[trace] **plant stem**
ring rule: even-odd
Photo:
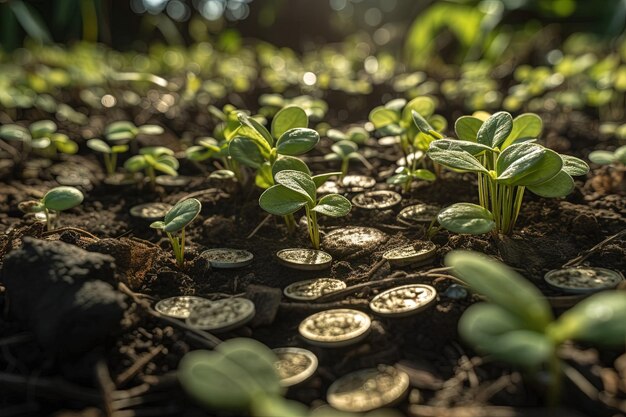
[[[146,168],[146,173],[147,173],[150,180],[151,188],[154,190],[156,187],[155,176],[155,172],[153,167],[148,165]]]
[[[53,230],[53,227],[51,218],[49,210],[46,208],[44,208],[44,212],[46,217],[46,225],[47,231],[49,231]]]
[[[319,250],[320,246],[319,229],[317,221],[317,213],[311,209],[307,206],[306,208],[307,224],[310,238],[314,249]]]
[[[296,228],[296,222],[293,213],[283,216],[284,220],[288,230],[289,235],[293,234]]]
[[[547,396],[547,405],[552,408],[557,406],[560,401],[562,380],[562,373],[560,360],[557,354],[557,352],[555,348],[549,360],[548,366],[549,372],[549,382]]]
[[[346,158],[342,160],[341,169],[341,174],[340,181],[347,175],[349,163],[349,159],[347,158]]]

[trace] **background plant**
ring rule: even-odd
[[[75,154],[78,150],[78,144],[70,139],[67,135],[57,132],[57,124],[51,120],[40,120],[30,124],[28,128],[15,124],[8,124],[0,127],[0,138],[9,141],[14,141],[22,143],[22,152],[24,160],[31,151],[47,158],[53,158],[58,152],[66,154]]]
[[[87,146],[91,149],[102,154],[106,172],[108,177],[114,175],[117,169],[117,163],[118,155],[127,152],[129,148],[127,144],[115,145],[111,146],[101,139],[94,138],[87,141]]]
[[[19,209],[26,213],[38,213],[42,212],[45,214],[47,230],[53,230],[59,222],[60,212],[64,211],[77,206],[81,204],[84,198],[82,192],[75,187],[65,186],[61,186],[50,189],[39,201],[33,200],[19,203]]]
[[[149,227],[161,230],[165,232],[174,252],[177,264],[181,269],[184,265],[185,239],[185,227],[195,219],[200,212],[202,207],[201,202],[194,198],[191,198],[180,201],[166,213],[163,221],[159,221],[153,222]],[[179,236],[176,235],[177,232],[181,232]]]
[[[156,172],[162,172],[168,175],[174,176],[178,176],[179,161],[173,156],[174,152],[168,148],[159,146],[153,147],[146,147],[139,150],[139,155],[131,156],[124,164],[125,169],[132,173],[143,171],[150,181],[152,188],[156,188]]]
[[[323,156],[325,160],[336,161],[341,161],[341,171],[340,180],[347,175],[350,161],[355,160],[361,161],[368,169],[373,169],[372,165],[367,160],[364,156],[359,153],[358,146],[356,143],[348,140],[341,140],[331,145],[331,152]]]
[[[459,332],[462,338],[479,351],[495,359],[523,367],[536,377],[544,369],[548,369],[548,402],[554,406],[559,400],[563,365],[559,356],[559,347],[568,340],[573,340],[605,346],[623,346],[626,339],[626,321],[622,320],[626,312],[626,294],[621,291],[606,291],[589,297],[555,319],[549,304],[540,291],[512,269],[501,263],[478,253],[463,251],[455,251],[447,255],[445,263],[453,268],[453,273],[479,293],[487,297],[487,302],[473,305],[466,310],[459,323]]]
[[[318,200],[316,191],[329,177],[338,174],[333,173],[311,176],[303,172],[291,170],[284,170],[277,173],[275,177],[277,184],[267,189],[259,198],[259,204],[264,210],[272,214],[285,216],[296,212],[304,207],[306,212],[307,226],[312,245],[316,249],[320,249],[320,237],[317,217],[317,213],[333,217],[341,217],[347,215],[351,209],[351,202],[339,194],[328,194]]]

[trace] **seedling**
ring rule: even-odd
[[[87,141],[87,146],[91,149],[95,151],[103,154],[104,163],[107,175],[109,177],[114,175],[116,171],[117,167],[117,162],[118,154],[120,154],[128,151],[129,147],[125,144],[119,145],[115,145],[111,146],[104,141],[100,139],[95,138]]]
[[[77,206],[82,203],[84,197],[81,191],[73,187],[67,186],[60,186],[50,190],[44,195],[42,199],[38,201],[34,200],[22,202],[18,206],[20,210],[26,213],[44,213],[46,220],[47,230],[53,230],[58,222],[61,212]]]
[[[61,133],[57,133],[57,124],[50,120],[40,120],[29,125],[28,129],[16,124],[8,124],[0,127],[0,138],[9,141],[16,141],[22,143],[22,156],[24,160],[32,150],[41,155],[48,158],[54,157],[58,152],[68,154],[75,154],[78,150],[78,144],[70,139],[67,135]]]
[[[316,189],[324,183],[334,173],[318,175],[312,177],[307,173],[291,170],[279,171],[275,176],[276,184],[266,190],[259,198],[259,204],[264,210],[272,214],[285,216],[294,213],[304,207],[306,212],[307,226],[312,245],[316,249],[320,249],[320,238],[317,217],[317,213],[335,217],[341,217],[347,215],[351,209],[351,203],[343,196],[336,194],[327,194],[317,201]]]
[[[171,209],[166,214],[163,221],[159,221],[153,222],[150,226],[151,228],[163,230],[166,234],[170,242],[175,255],[177,265],[182,268],[184,264],[185,236],[185,227],[195,219],[201,210],[201,202],[194,198],[190,198],[179,202]],[[180,232],[179,237],[175,234]]]
[[[146,125],[137,126],[133,123],[129,121],[117,121],[106,126],[105,131],[105,136],[108,141],[115,142],[121,141],[125,143],[133,140],[141,134],[146,135],[160,135],[165,131],[161,126],[148,124]]]
[[[228,151],[229,142],[226,140],[219,142],[215,139],[210,137],[205,137],[197,140],[196,145],[190,147],[185,150],[187,158],[190,160],[200,162],[209,159],[219,159],[226,170],[232,172],[239,182],[243,182],[243,175],[240,168],[239,163],[230,157]]]
[[[344,178],[347,174],[350,160],[359,160],[369,169],[373,169],[372,165],[358,152],[358,145],[354,142],[346,140],[341,140],[331,146],[332,152],[324,156],[324,160],[341,161],[341,171],[340,180]]]
[[[626,145],[617,148],[614,152],[608,151],[594,151],[589,154],[589,158],[591,162],[601,165],[620,164],[623,166],[626,166]]]
[[[174,152],[170,149],[165,147],[157,146],[155,147],[146,147],[139,150],[139,154],[128,159],[124,164],[125,169],[132,173],[143,171],[150,181],[152,188],[155,188],[156,184],[155,180],[156,176],[156,171],[162,172],[168,175],[174,176],[178,175],[177,171],[179,167],[179,161],[173,156]]]
[[[534,142],[542,131],[542,121],[537,115],[531,113],[520,115],[514,120],[508,112],[498,112],[489,117],[484,123],[476,117],[464,116],[457,120],[455,127],[459,140],[443,139],[432,142],[428,154],[433,161],[452,169],[467,172],[476,172],[478,176],[479,205],[464,203],[455,204],[444,209],[438,216],[439,223],[447,229],[457,233],[483,234],[492,231],[508,235],[512,232],[521,208],[523,195],[526,188],[535,194],[548,198],[562,197],[570,193],[574,188],[573,176],[584,175],[590,170],[586,162],[571,156],[561,155]]]
[[[387,179],[387,183],[395,185],[401,185],[404,191],[405,192],[409,192],[412,182],[419,180],[432,181],[436,180],[436,175],[432,171],[425,169],[411,169],[410,167],[402,166],[396,169],[395,174],[391,177]]]
[[[348,141],[353,142],[357,144],[365,144],[370,136],[368,131],[364,128],[360,126],[353,126],[348,129],[344,132],[336,129],[329,129],[326,134],[331,139],[336,142],[343,141]]]
[[[560,346],[569,339],[602,345],[623,346],[626,335],[626,321],[622,320],[626,312],[626,294],[620,291],[607,291],[588,297],[555,320],[549,304],[540,291],[516,272],[503,264],[480,254],[466,251],[454,251],[446,257],[445,264],[454,268],[454,274],[478,292],[487,297],[488,302],[472,305],[466,310],[459,323],[459,332],[462,338],[481,352],[499,360],[520,366],[537,375],[542,368],[546,367],[549,373],[548,404],[555,405],[559,400],[563,365],[558,355]]]
[[[267,117],[274,117],[282,108],[290,106],[296,106],[302,108],[311,119],[311,120],[316,121],[322,120],[328,110],[328,104],[321,99],[312,97],[307,95],[303,95],[288,99],[278,94],[264,94],[259,97],[260,113]]]

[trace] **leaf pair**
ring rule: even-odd
[[[160,229],[168,233],[174,233],[182,230],[197,217],[201,210],[202,207],[201,202],[194,198],[190,198],[179,202],[166,213],[163,221],[156,221],[149,226],[156,229]]]
[[[143,125],[138,127],[133,123],[129,121],[119,121],[109,124],[105,129],[105,136],[108,141],[127,141],[135,139],[139,134],[152,135],[160,135],[165,131],[161,126],[155,125]]]
[[[164,147],[158,146],[156,147],[148,147],[140,149],[139,154],[132,157],[125,162],[124,167],[130,172],[136,172],[150,168],[164,173],[168,175],[174,176],[178,175],[177,171],[179,167],[179,161],[174,157],[174,153],[171,149]]]
[[[23,211],[29,213],[34,213],[49,210],[57,212],[64,211],[77,206],[82,203],[84,196],[81,191],[74,187],[68,186],[61,186],[50,189],[40,201],[28,201],[20,203],[19,208]]]
[[[459,140],[478,143],[493,149],[498,148],[502,150],[516,143],[532,141],[536,140],[541,134],[543,127],[542,119],[538,115],[531,113],[524,113],[513,119],[509,113],[505,112],[499,112],[492,115],[485,121],[473,116],[461,116],[455,123],[455,131]]]

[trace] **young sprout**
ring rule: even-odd
[[[170,242],[175,255],[177,264],[181,269],[184,265],[185,235],[185,227],[195,219],[200,212],[202,207],[200,201],[194,198],[190,198],[179,202],[166,213],[163,221],[158,221],[154,222],[149,226],[152,228],[163,230],[166,234]],[[175,235],[180,231],[180,235]]]
[[[106,126],[105,131],[105,136],[107,140],[113,142],[122,141],[126,142],[134,140],[139,134],[150,135],[160,135],[165,131],[161,126],[148,124],[148,125],[137,126],[133,123],[129,121],[117,121]]]
[[[118,154],[122,153],[127,152],[129,148],[127,144],[109,146],[105,141],[95,138],[87,141],[87,146],[94,151],[102,153],[107,176],[111,176],[115,174],[117,167],[117,162]]]
[[[26,213],[44,213],[46,220],[47,230],[53,230],[58,222],[61,212],[77,206],[82,203],[84,197],[81,191],[71,186],[60,186],[50,190],[44,195],[42,199],[38,201],[34,200],[21,202],[17,208]]]
[[[306,212],[307,226],[312,245],[316,249],[320,249],[320,237],[317,217],[318,213],[333,217],[340,217],[345,216],[351,211],[351,204],[349,200],[339,194],[328,194],[317,200],[316,190],[330,177],[338,173],[332,173],[313,176],[303,172],[291,170],[282,170],[275,175],[276,184],[269,188],[260,196],[259,201],[261,208],[272,214],[285,216],[296,212],[304,207]]]
[[[174,152],[170,149],[165,147],[157,146],[155,147],[146,147],[139,150],[139,154],[128,159],[124,164],[125,169],[132,173],[138,172],[143,170],[150,180],[153,189],[156,185],[156,171],[162,172],[168,175],[174,176],[178,175],[177,171],[179,167],[179,161],[173,156]]]
[[[621,164],[622,166],[626,166],[626,145],[617,148],[614,152],[608,151],[594,151],[589,154],[589,160],[594,163],[600,165]]]
[[[229,156],[228,149],[229,144],[226,140],[219,142],[215,139],[210,137],[204,137],[197,140],[197,145],[191,146],[185,150],[187,158],[192,161],[201,162],[211,158],[220,160],[225,170],[233,172],[235,176],[240,183],[243,182],[243,175],[238,162],[233,159]]]
[[[436,180],[436,175],[432,171],[425,169],[411,169],[410,167],[403,166],[396,168],[395,174],[391,177],[387,179],[387,184],[400,185],[403,187],[404,192],[409,192],[412,183],[417,180],[434,181]]]
[[[0,127],[0,138],[10,141],[17,141],[22,143],[22,151],[24,159],[32,150],[45,157],[50,158],[55,156],[58,152],[66,154],[75,154],[78,150],[78,144],[70,139],[67,135],[57,132],[57,124],[50,120],[41,120],[31,123],[27,129],[19,125],[10,124]]]
[[[368,131],[364,128],[360,126],[353,126],[348,129],[344,132],[337,129],[329,129],[326,136],[336,142],[343,141],[348,141],[353,142],[357,144],[364,144],[368,140],[370,136]]]
[[[439,223],[452,232],[476,234],[492,231],[505,234],[511,234],[521,209],[523,195],[526,188],[539,196],[550,198],[561,197],[570,193],[574,188],[573,176],[585,175],[590,170],[586,162],[571,156],[561,155],[534,142],[542,131],[542,122],[538,116],[531,113],[521,115],[514,119],[506,112],[497,112],[484,121],[472,116],[464,116],[456,121],[455,128],[459,139],[441,139],[431,143],[428,154],[432,160],[444,166],[461,171],[478,173],[479,206],[467,203],[454,204],[442,210],[438,216]]]
[[[455,275],[485,297],[489,302],[474,304],[466,310],[459,322],[459,332],[462,338],[481,352],[489,355],[493,358],[526,368],[531,374],[546,366],[550,374],[548,381],[548,403],[554,406],[559,400],[563,365],[558,355],[560,346],[568,340],[575,340],[587,343],[612,346],[623,346],[626,335],[626,293],[619,291],[605,291],[589,297],[555,319],[550,306],[541,292],[522,276],[502,263],[477,253],[465,251],[453,251],[445,259],[446,265],[452,267]]]
[[[324,156],[324,160],[341,161],[341,173],[340,180],[347,175],[350,160],[359,160],[369,169],[373,169],[370,163],[358,151],[358,145],[354,142],[346,140],[342,140],[332,145],[331,148],[332,152]]]

